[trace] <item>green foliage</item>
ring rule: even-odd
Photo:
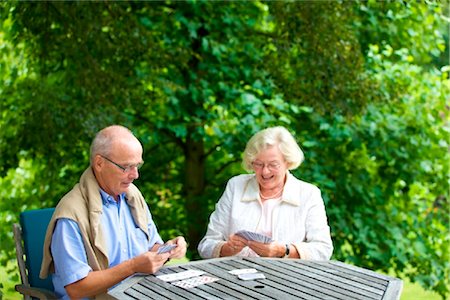
[[[12,224],[18,222],[17,217],[22,211],[26,210],[52,206],[52,202],[42,198],[41,195],[46,194],[48,189],[51,188],[49,184],[44,185],[37,182],[36,177],[38,177],[40,172],[45,171],[45,165],[37,160],[31,160],[24,158],[27,155],[20,154],[19,164],[16,169],[9,169],[6,176],[0,178],[0,206],[0,221],[1,227],[6,230],[0,231],[0,265],[7,266],[7,262],[15,255],[12,231]],[[9,269],[8,277],[12,280],[17,282],[18,278],[17,270],[13,269]]]
[[[395,95],[396,102],[391,101],[390,105],[370,104],[361,116],[348,120],[339,115],[327,117],[312,114],[298,129],[297,133],[305,149],[307,160],[298,172],[299,177],[311,180],[320,186],[324,194],[336,249],[334,257],[365,267],[387,271],[393,266],[398,275],[404,275],[426,287],[431,287],[443,296],[449,294],[449,249],[450,237],[448,233],[449,189],[449,165],[450,159],[448,139],[450,128],[448,122],[449,111],[446,102],[450,86],[447,78],[439,71],[424,73],[420,67],[408,64],[406,59],[396,63],[391,62],[373,47],[369,60],[380,84],[379,90],[382,94]]]
[[[293,1],[289,2],[276,1],[268,3],[275,20],[273,34],[269,40],[266,61],[271,62],[268,66],[285,98],[300,105],[308,105],[313,107],[321,113],[330,112],[342,112],[346,114],[357,113],[367,102],[372,100],[372,82],[364,71],[364,57],[357,39],[358,32],[352,24],[358,17],[354,11],[355,4],[351,2],[343,3],[339,5],[332,1],[308,2]]]
[[[444,38],[444,34],[448,36],[448,29],[442,21],[448,14],[443,11],[446,5],[448,11],[448,2],[442,1],[429,1],[424,5],[417,5],[417,3],[405,1],[369,1],[363,3],[357,7],[357,11],[360,16],[357,22],[359,38],[363,51],[367,54],[373,41],[378,41],[384,46],[388,46],[398,50],[404,48],[410,50],[410,54],[409,61],[421,65],[428,65],[434,58],[438,57],[445,51],[446,45]]]
[[[190,243],[189,258],[196,258],[195,248],[206,227],[208,217],[229,178],[241,172],[241,154],[251,134],[267,126],[284,125],[294,132],[308,158],[295,175],[319,185],[323,193],[335,244],[334,258],[370,268],[386,271],[394,267],[399,276],[407,276],[444,296],[449,294],[448,212],[449,198],[448,106],[449,82],[442,58],[446,37],[441,31],[443,5],[399,2],[283,2],[137,1],[96,3],[79,1],[69,2],[12,2],[0,2],[0,153],[0,226],[9,229],[22,210],[53,205],[73,186],[88,163],[90,141],[98,129],[113,123],[129,126],[144,144],[144,163],[137,183],[146,198],[163,238],[184,234]],[[1,246],[0,258],[4,263],[13,256],[11,232],[0,231]]]

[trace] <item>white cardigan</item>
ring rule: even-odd
[[[294,245],[302,259],[317,260],[329,260],[332,254],[333,247],[324,204],[319,189],[315,186],[295,178],[291,173],[287,171],[287,179],[280,204],[274,209],[272,219],[272,238],[276,241]],[[262,215],[262,209],[259,199],[259,186],[254,174],[242,174],[230,179],[222,196],[216,205],[215,210],[211,215],[206,234],[200,242],[198,246],[199,255],[203,258],[212,258],[219,257],[221,249],[230,235],[240,230],[256,231]],[[246,253],[245,248],[240,253]]]

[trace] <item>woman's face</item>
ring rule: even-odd
[[[268,190],[283,186],[285,180],[287,169],[287,164],[280,150],[275,146],[270,146],[270,147],[260,152],[252,163],[253,168],[255,172],[257,180],[260,186],[261,190]]]

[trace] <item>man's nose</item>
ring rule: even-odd
[[[135,166],[133,167],[132,167],[129,173],[129,177],[135,179],[139,178],[139,171],[137,167]]]

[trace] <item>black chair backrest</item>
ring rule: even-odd
[[[54,292],[53,284],[50,276],[43,280],[39,278],[39,276],[43,254],[43,245],[47,228],[48,225],[54,211],[54,208],[44,208],[46,209],[41,209],[25,211],[20,214],[20,222],[22,229],[22,236],[24,243],[24,253],[26,257],[26,265],[28,272],[28,279],[31,287],[43,288]]]

